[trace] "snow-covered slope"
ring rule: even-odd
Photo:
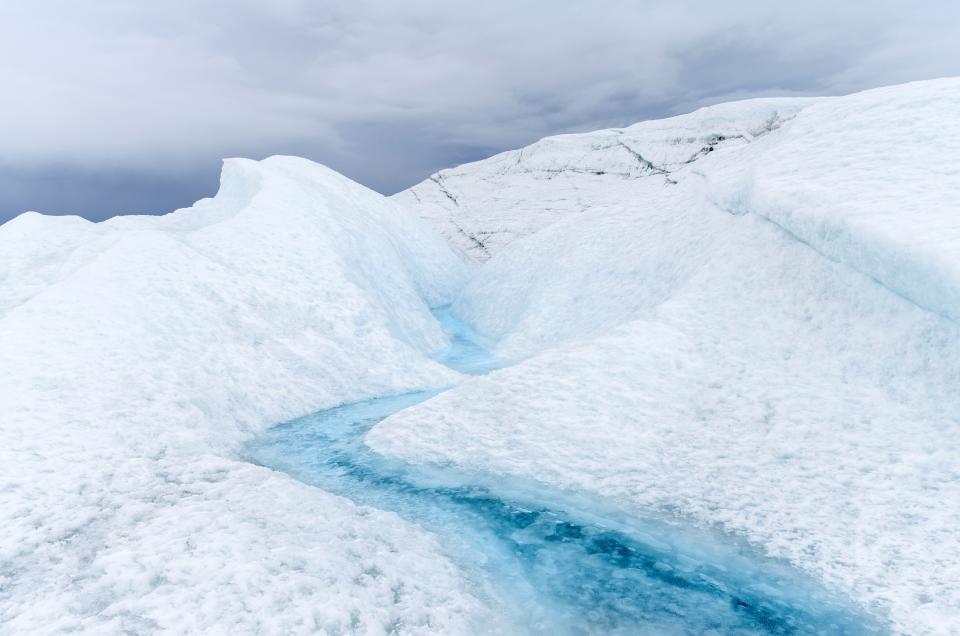
[[[441,171],[423,182],[393,196],[435,224],[453,244],[482,262],[518,238],[525,237],[559,220],[603,212],[606,207],[624,203],[623,184],[651,180],[658,184],[675,184],[675,174],[714,151],[748,144],[776,129],[814,99],[759,99],[711,107],[670,119],[641,122],[626,128],[549,137],[520,150],[505,152],[485,160]]]
[[[454,303],[454,310],[497,343],[501,357],[524,361],[397,414],[375,428],[366,439],[377,450],[420,462],[452,462],[473,470],[523,477],[608,499],[633,513],[722,528],[796,564],[883,617],[901,634],[960,634],[960,396],[960,328],[956,322],[960,289],[960,177],[954,159],[960,147],[960,79],[916,83],[817,101],[751,101],[708,108],[687,116],[610,131],[548,139],[525,149],[442,173],[399,197],[478,258],[494,254]],[[485,244],[471,248],[453,225]]]
[[[924,307],[960,322],[960,166],[955,159],[960,153],[960,81],[952,79],[879,89],[811,106],[800,113],[796,120],[740,166],[740,176],[725,184],[718,179],[714,196],[720,206],[734,213],[753,212],[773,222],[832,259],[843,262]]]
[[[454,374],[426,356],[445,346],[445,337],[427,307],[446,302],[465,276],[462,262],[433,230],[393,203],[327,169],[304,160],[276,157],[261,162],[228,160],[218,197],[163,217],[121,217],[100,224],[28,213],[0,227],[0,606],[0,631],[7,633],[97,632],[276,633],[319,631],[360,633],[469,631],[482,607],[431,536],[387,513],[365,508],[230,457],[245,437],[276,422],[349,400],[449,383]]]
[[[437,538],[392,514],[367,508],[238,459],[240,444],[264,427],[337,404],[423,388],[462,384],[380,423],[365,438],[376,450],[417,462],[453,464],[491,484],[542,482],[608,509],[740,535],[765,552],[782,557],[908,634],[960,634],[960,265],[959,80],[939,80],[819,100],[751,100],[617,130],[558,137],[440,174],[395,198],[411,211],[307,160],[227,161],[218,196],[164,217],[121,217],[99,224],[27,213],[0,228],[0,632],[185,633],[470,633],[508,629],[488,608],[492,595],[468,581]],[[495,344],[501,361],[516,365],[468,381],[430,359],[447,341],[429,308],[453,301],[453,310]],[[420,215],[435,224],[454,246],[487,263],[472,270]]]

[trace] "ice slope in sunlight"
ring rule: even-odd
[[[960,330],[955,320],[960,258],[957,155],[960,81],[953,79],[917,83],[812,102],[752,101],[705,109],[688,116],[638,127],[630,145],[657,167],[612,177],[614,156],[596,154],[617,133],[608,131],[539,142],[537,154],[558,146],[559,174],[497,172],[506,155],[455,170],[457,211],[442,213],[418,185],[421,216],[434,219],[448,213],[478,235],[508,237],[488,244],[494,254],[454,304],[454,311],[496,342],[500,357],[522,362],[460,386],[381,422],[366,438],[375,450],[417,462],[454,463],[466,469],[521,477],[604,498],[634,513],[724,529],[797,566],[889,621],[898,634],[958,634],[960,629]],[[690,124],[685,139],[711,139],[718,120],[733,121],[750,135],[720,139],[685,163],[666,154],[659,130]],[[563,214],[527,218],[538,198]],[[510,155],[521,165],[527,149]],[[492,204],[487,217],[473,212]]]
[[[470,631],[483,606],[431,536],[393,515],[364,507],[231,458],[241,442],[255,431],[284,420],[346,401],[446,384],[456,375],[427,357],[447,343],[428,307],[446,302],[464,278],[463,264],[434,230],[393,203],[323,167],[301,159],[276,157],[262,161],[226,161],[219,195],[164,217],[119,217],[103,223],[26,214],[0,227],[0,576],[0,633],[98,632],[268,633],[318,631],[378,634]]]

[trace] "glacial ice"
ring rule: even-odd
[[[880,624],[852,609],[844,599],[833,597],[787,566],[755,555],[734,542],[647,519],[625,519],[533,485],[499,482],[488,487],[474,475],[465,475],[447,467],[421,469],[379,456],[362,442],[367,431],[383,418],[430,398],[434,393],[417,392],[338,406],[267,430],[245,446],[251,461],[283,471],[307,483],[375,508],[393,511],[443,537],[448,555],[479,589],[489,590],[489,602],[508,623],[489,629],[490,633],[571,634],[706,634],[882,634]],[[453,343],[442,359],[464,373],[484,373],[498,364],[470,330],[445,309],[437,312]]]
[[[453,310],[493,343],[499,359],[520,363],[474,380],[383,420],[366,438],[376,451],[411,462],[448,465],[502,479],[524,479],[614,502],[637,513],[654,511],[682,523],[721,528],[773,556],[782,558],[890,622],[897,634],[955,634],[960,627],[960,483],[956,468],[960,455],[960,330],[954,318],[960,237],[955,236],[960,175],[955,168],[960,81],[953,79],[908,84],[844,97],[801,102],[753,101],[714,108],[638,128],[628,144],[661,170],[622,171],[623,151],[609,142],[619,131],[566,136],[439,174],[458,202],[441,206],[429,180],[398,197],[430,221],[448,216],[488,238],[488,259],[453,303]],[[527,167],[528,156],[562,146],[554,173]],[[671,154],[689,138],[691,147],[713,148],[677,162]],[[694,130],[667,139],[657,131],[689,122]],[[731,119],[747,136],[715,125]],[[546,202],[541,214],[528,214],[537,201]]]
[[[435,225],[451,243],[481,262],[496,254],[513,241],[535,233],[553,223],[572,217],[594,219],[610,207],[619,207],[630,201],[623,186],[650,180],[662,186],[675,180],[670,176],[718,149],[745,146],[763,137],[794,117],[802,108],[818,100],[809,98],[755,99],[722,104],[672,118],[641,122],[625,128],[547,137],[527,147],[498,154],[491,158],[438,172],[425,181],[395,195],[394,199],[409,206]]]
[[[348,436],[351,452],[402,471],[419,488],[476,488],[494,509],[519,505],[560,515],[542,534],[576,555],[598,519],[614,522],[636,553],[690,554],[719,537],[694,563],[729,566],[711,581],[730,590],[758,563],[810,583],[791,606],[808,607],[810,598],[842,599],[901,634],[958,634],[960,610],[960,396],[958,151],[960,80],[949,79],[903,85],[839,98],[749,100],[625,128],[558,137],[438,174],[390,201],[321,166],[290,157],[226,161],[219,195],[163,217],[118,217],[103,223],[28,213],[0,226],[0,620],[0,631],[24,633],[184,632],[471,633],[515,627],[495,580],[469,559],[479,535],[419,516],[335,484],[313,487],[244,460],[243,445],[271,426],[315,412],[377,411]],[[517,579],[533,616],[553,620],[571,598],[533,591]],[[379,421],[382,396],[430,396]],[[762,567],[755,600],[776,590]],[[329,420],[308,418],[320,436],[337,432]],[[301,450],[279,445],[283,461],[299,461]],[[444,324],[460,346],[448,356]],[[730,545],[743,546],[743,560],[728,561]],[[461,372],[503,366],[481,377],[464,377]]]
[[[261,161],[226,161],[218,197],[163,217],[119,217],[103,223],[26,214],[0,227],[0,525],[0,633],[90,632],[269,633],[320,631],[380,634],[399,624],[409,633],[467,632],[486,610],[432,536],[388,513],[367,508],[236,459],[235,451],[256,429],[344,401],[446,385],[458,376],[429,357],[446,345],[446,338],[427,307],[448,301],[466,274],[462,262],[430,228],[383,197],[323,167],[301,159],[276,157]]]

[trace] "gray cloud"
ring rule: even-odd
[[[220,157],[300,154],[322,162],[387,193],[414,183],[435,169],[531,142],[545,134],[625,124],[730,99],[759,95],[844,93],[872,86],[960,73],[960,5],[950,0],[798,3],[659,1],[577,3],[487,0],[481,3],[270,0],[137,2],[45,0],[5,0],[0,13],[0,222],[28,208],[100,218],[119,212],[163,212],[215,191]]]

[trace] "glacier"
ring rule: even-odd
[[[447,343],[428,306],[445,303],[462,283],[465,265],[430,228],[386,199],[325,168],[301,159],[277,157],[263,161],[227,160],[218,196],[163,217],[119,217],[103,223],[26,214],[0,227],[0,278],[4,292],[0,320],[0,573],[0,631],[7,633],[237,633],[326,632],[385,633],[396,623],[420,633],[468,632],[484,609],[434,537],[391,514],[363,507],[239,459],[241,441],[270,424],[346,401],[449,384],[457,375],[429,357]]]
[[[366,433],[385,418],[434,397],[438,392],[422,391],[351,403],[305,416],[263,432],[245,445],[245,455],[254,463],[283,471],[306,483],[382,510],[390,510],[443,537],[451,557],[477,588],[488,590],[488,601],[505,624],[484,627],[483,632],[564,635],[591,634],[795,634],[883,634],[879,623],[784,564],[767,558],[727,538],[630,516],[547,489],[542,485],[498,476],[494,485],[481,474],[466,474],[450,466],[416,466],[375,454],[363,441]],[[500,363],[471,329],[442,308],[435,312],[450,336],[452,346],[438,358],[457,371],[477,376],[499,368]]]
[[[670,592],[679,632],[700,631],[752,583],[758,605],[788,597],[785,622],[767,625],[766,632],[804,633],[788,621],[836,604],[846,633],[960,634],[960,396],[960,171],[960,80],[942,78],[837,97],[747,100],[623,128],[560,136],[440,173],[389,199],[305,159],[226,160],[217,196],[161,217],[117,217],[102,223],[27,213],[0,226],[0,627],[0,633],[506,633],[555,627],[572,606],[568,588],[594,589],[597,611],[579,631],[632,628],[605,620],[644,599],[575,577],[579,551],[607,527],[616,529],[619,545],[672,569],[692,555],[721,605]],[[488,511],[539,511],[528,536],[565,589],[516,576],[514,557],[500,559],[499,534],[476,530],[492,517],[437,511],[464,489]],[[403,498],[331,477],[322,458],[334,451],[366,468],[387,471]],[[603,567],[601,581],[636,574]],[[714,622],[717,633],[735,633],[733,623]]]
[[[497,355],[517,363],[389,417],[366,436],[374,450],[394,457],[525,479],[610,501],[635,515],[720,529],[794,565],[888,620],[896,633],[957,633],[960,628],[960,480],[958,474],[960,331],[954,317],[960,244],[954,231],[960,215],[952,150],[960,140],[956,118],[960,81],[946,78],[818,100],[757,100],[706,108],[693,114],[625,129],[562,137],[442,173],[399,196],[477,260],[487,260],[453,303],[453,310],[495,344]],[[445,214],[485,238],[487,254],[469,248],[444,221]],[[652,165],[623,169],[627,158],[618,138]],[[550,212],[526,218],[535,200],[549,201]],[[437,194],[438,181],[456,196],[456,205]],[[559,147],[552,163],[538,155]]]

